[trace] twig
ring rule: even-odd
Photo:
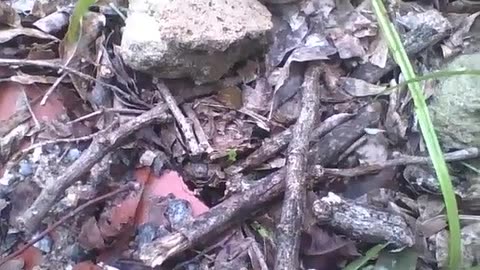
[[[249,168],[252,168],[260,165],[271,158],[286,147],[292,138],[292,129],[287,129],[282,132],[276,134],[270,138],[265,139],[261,146],[252,153],[245,159],[237,162],[225,169],[225,172],[231,175],[241,172]],[[324,120],[312,133],[312,140],[317,139],[323,136],[339,125],[350,119],[354,115],[345,113],[341,113],[332,116]]]
[[[330,160],[326,160],[320,165],[325,166],[330,165],[337,160],[342,153],[356,141],[365,134],[365,128],[373,127],[377,125],[380,119],[382,108],[381,102],[374,102],[359,109],[356,117],[347,121],[341,125],[336,127],[330,132],[315,142],[314,142],[309,151],[310,152],[309,159],[309,164],[317,164],[318,156],[328,156],[332,158]],[[331,156],[330,152],[339,153]],[[314,141],[312,137],[312,142]]]
[[[165,84],[158,78],[154,78],[153,82],[157,87],[164,100],[168,107],[178,124],[180,129],[184,135],[188,149],[193,156],[196,156],[202,153],[201,147],[199,145],[196,137],[194,133],[191,125],[182,112],[178,106],[174,98]]]
[[[110,113],[137,114],[141,114],[145,112],[144,110],[133,109],[123,108],[102,108],[98,110],[83,116],[77,118],[71,121],[67,122],[67,124],[70,124],[82,121],[92,117],[94,117],[103,113]]]
[[[80,137],[74,138],[65,138],[50,140],[34,144],[22,150],[21,153],[26,153],[36,148],[45,146],[45,145],[61,143],[72,143],[77,142],[91,140],[101,132],[97,132],[92,134]],[[109,128],[105,128],[109,130],[112,128],[110,127]]]
[[[130,95],[118,87],[104,82],[89,75],[76,70],[70,67],[62,65],[60,61],[37,60],[19,59],[6,59],[0,58],[0,66],[34,66],[50,68],[52,69],[65,71],[75,75],[83,79],[90,81],[95,82],[104,86],[120,94],[128,100],[131,100],[148,108],[151,108],[152,106],[139,99],[134,95]]]
[[[375,173],[387,167],[401,166],[405,165],[416,164],[431,164],[431,159],[428,157],[423,157],[403,155],[402,156],[394,159],[388,160],[382,163],[377,164],[363,165],[353,168],[340,169],[336,168],[322,168],[319,166],[313,166],[311,172],[312,176],[317,177],[323,175],[328,175],[348,177],[352,177],[369,174]],[[444,156],[446,161],[450,162],[476,158],[479,156],[479,149],[474,147],[447,153]]]
[[[67,73],[63,73],[50,87],[45,94],[40,103],[40,105],[44,106],[45,105],[47,100],[49,97],[61,82],[65,77],[66,77]]]
[[[21,216],[17,218],[18,227],[22,230],[30,232],[34,231],[62,193],[80,177],[86,173],[100,160],[111,151],[122,145],[132,134],[154,122],[164,123],[170,120],[170,115],[166,114],[167,108],[165,104],[159,104],[159,105],[119,126],[116,130],[103,130],[94,137],[89,147],[83,152],[81,156],[68,167],[66,171],[57,178],[47,182],[44,188],[34,202]]]
[[[320,67],[312,62],[305,73],[305,78],[302,95],[302,108],[299,116],[292,130],[292,139],[288,148],[288,154],[286,164],[286,190],[284,196],[280,221],[277,227],[276,236],[276,241],[277,251],[274,269],[280,270],[299,269],[299,249],[301,228],[303,224],[303,214],[305,210],[306,196],[306,179],[307,157],[310,139],[319,106],[319,87]]]
[[[199,142],[199,144],[203,151],[205,151],[207,154],[213,152],[213,149],[208,141],[208,138],[204,131],[198,118],[195,112],[192,107],[190,103],[184,103],[182,106],[187,116],[192,121],[194,130]]]
[[[135,182],[129,182],[123,186],[113,191],[98,197],[89,201],[78,207],[64,216],[59,220],[50,226],[34,238],[32,239],[18,250],[11,254],[3,258],[0,262],[0,266],[12,259],[13,259],[19,255],[39,241],[44,237],[66,221],[70,218],[75,216],[88,207],[95,204],[114,196],[118,194],[138,187],[139,184]]]
[[[33,110],[28,99],[28,97],[26,93],[24,88],[22,88],[22,94],[24,98],[25,105],[30,113],[33,120],[37,129],[40,129],[40,124],[36,116],[35,115]]]
[[[349,156],[356,150],[361,146],[364,145],[367,140],[367,139],[366,135],[364,135],[357,140],[344,151],[339,157],[337,162],[336,162],[337,164],[342,161]]]

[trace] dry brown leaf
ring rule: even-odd
[[[341,89],[347,93],[352,96],[357,97],[375,96],[381,94],[386,90],[386,86],[382,86],[369,83],[363,80],[349,77],[341,77],[340,80],[340,85]]]
[[[78,241],[81,246],[88,250],[93,249],[101,249],[105,248],[105,243],[102,235],[101,234],[100,230],[98,227],[96,219],[94,217],[90,217],[82,226],[81,231],[78,238]]]
[[[21,19],[20,17],[12,6],[8,3],[4,2],[0,2],[0,24],[3,24],[14,28],[19,27],[21,27]]]
[[[18,36],[24,35],[41,39],[49,40],[53,40],[57,41],[58,39],[56,37],[36,29],[30,28],[12,28],[10,29],[4,29],[0,30],[0,43],[4,43]]]

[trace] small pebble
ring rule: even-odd
[[[138,228],[136,238],[135,240],[140,248],[146,244],[150,243],[151,242],[155,239],[161,237],[162,237],[170,233],[164,225],[160,226],[150,223],[148,223],[143,225]]]
[[[192,216],[192,210],[190,205],[188,201],[180,199],[171,199],[168,201],[168,205],[166,210],[165,215],[170,222],[172,229],[176,229],[182,226],[188,221],[189,221]]]
[[[92,253],[88,251],[83,248],[77,243],[76,243],[72,245],[68,247],[67,246],[66,252],[71,260],[76,263],[83,261],[92,259],[94,257]]]
[[[18,172],[23,176],[28,176],[33,174],[33,168],[31,164],[26,160],[21,160],[19,163],[19,168]]]
[[[78,149],[77,148],[73,148],[69,150],[67,154],[67,160],[70,162],[72,162],[78,159],[80,156],[82,152]]]
[[[157,228],[159,227],[153,224],[143,224],[137,231],[136,242],[138,243],[139,247],[141,247],[146,244],[151,242],[156,238]]]
[[[49,236],[47,235],[44,237],[39,241],[34,244],[34,246],[40,250],[45,253],[50,253],[53,245],[53,239]]]
[[[48,153],[50,154],[54,154],[59,155],[61,152],[61,147],[60,149],[59,145],[55,144],[48,144],[50,145],[45,145],[43,149]]]

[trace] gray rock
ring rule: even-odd
[[[121,53],[125,63],[134,69],[146,72],[162,78],[175,78],[190,77],[200,83],[218,80],[223,75],[237,62],[262,49],[266,41],[266,32],[272,28],[271,15],[267,9],[256,0],[172,0],[168,1],[148,0],[130,0],[129,13],[124,30],[121,45]]]
[[[447,149],[451,148],[480,147],[480,108],[478,104],[480,103],[480,77],[476,75],[457,75],[440,79],[440,84],[435,90],[433,98],[429,106],[432,117],[432,121],[443,145]],[[480,53],[460,55],[449,63],[445,65],[444,70],[476,70],[480,69]]]
[[[23,176],[28,176],[33,174],[33,168],[31,164],[26,160],[21,160],[19,163],[19,167],[18,172]]]
[[[72,162],[79,158],[82,152],[78,149],[77,148],[73,148],[69,150],[67,154],[67,160],[70,162]]]
[[[263,0],[262,2],[266,3],[267,4],[284,4],[298,2],[301,0]]]

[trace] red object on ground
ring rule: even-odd
[[[137,226],[153,220],[157,219],[153,210],[155,197],[156,198],[169,196],[167,195],[172,194],[177,198],[185,200],[189,202],[192,208],[193,216],[197,216],[207,211],[210,209],[189,190],[182,177],[176,171],[165,171],[161,176],[154,176],[151,172],[150,168],[141,168],[136,171],[137,180],[141,183],[145,184],[144,193],[138,209],[137,218]]]

